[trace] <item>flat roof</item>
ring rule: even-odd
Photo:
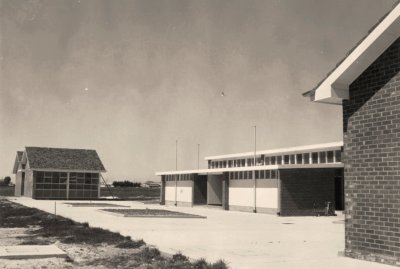
[[[344,163],[326,163],[322,164],[288,164],[272,165],[256,166],[234,167],[208,169],[204,169],[173,171],[156,172],[155,175],[159,176],[166,175],[191,174],[221,174],[225,172],[245,171],[254,170],[266,170],[289,169],[300,169],[323,168],[340,168],[344,167]]]
[[[343,141],[338,141],[340,142],[335,142],[309,145],[292,147],[267,150],[256,151],[256,155],[262,155],[271,156],[279,154],[286,154],[303,153],[321,151],[336,150],[340,149],[343,145]],[[249,152],[230,154],[213,156],[209,156],[205,157],[205,160],[214,160],[231,159],[247,157],[251,157],[254,156],[254,150],[253,152]]]

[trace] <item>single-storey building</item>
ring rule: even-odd
[[[99,198],[101,173],[106,171],[96,151],[83,149],[48,148],[40,147],[25,147],[25,151],[18,151],[14,164],[13,173],[16,174],[15,183],[15,195],[31,197],[35,199],[95,199]]]
[[[315,215],[315,207],[321,207],[328,201],[333,209],[343,210],[343,165],[341,161],[342,142],[330,143],[279,149],[206,157],[208,164],[208,169],[161,172],[155,174],[161,177],[161,204],[189,206],[200,205],[212,205],[220,207],[226,210],[233,210],[277,214],[282,216],[297,215]]]
[[[346,200],[345,254],[351,257],[398,265],[400,264],[400,114],[400,5],[398,1],[394,8],[372,28],[366,37],[359,42],[348,54],[313,90],[306,92],[304,96],[310,97],[312,101],[330,104],[342,105],[343,111],[345,200]]]

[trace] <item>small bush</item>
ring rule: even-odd
[[[185,262],[189,261],[188,257],[187,257],[181,253],[179,252],[177,253],[172,256],[172,260],[175,262]]]
[[[150,263],[161,258],[161,254],[159,250],[155,248],[152,248],[146,247],[139,253],[139,257],[141,261],[148,263]]]
[[[116,247],[126,249],[134,249],[139,248],[144,245],[145,245],[145,242],[142,240],[126,240],[122,242],[117,244]]]
[[[209,267],[209,265],[204,258],[202,258],[200,259],[195,261],[193,264],[194,269],[208,269]]]

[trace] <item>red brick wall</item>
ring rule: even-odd
[[[315,202],[323,206],[326,201],[331,201],[334,209],[334,204],[335,194],[334,185],[335,169],[319,169],[314,168],[310,169],[293,169],[279,170],[280,183],[280,216],[306,216],[315,215],[313,207],[314,203]]]
[[[346,255],[353,257],[393,264],[400,258],[400,73],[400,40],[398,39],[355,81],[350,86],[350,99],[343,102],[345,182],[346,216],[345,234],[346,238]]]

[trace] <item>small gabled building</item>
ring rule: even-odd
[[[393,8],[393,9],[372,28],[366,37],[359,42],[348,54],[314,89],[303,94],[314,102],[338,105],[342,105],[343,111],[345,202],[346,221],[345,230],[345,254],[350,257],[398,265],[400,264],[400,114],[400,1]]]
[[[84,149],[51,148],[39,147],[26,147],[24,151],[18,151],[14,165],[13,172],[16,176],[15,181],[15,195],[31,197],[35,199],[95,199],[99,198],[101,173],[106,171],[96,151]]]

